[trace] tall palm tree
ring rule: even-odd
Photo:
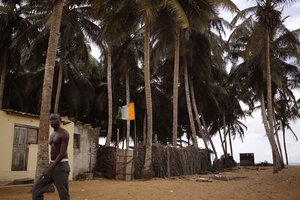
[[[209,33],[211,28],[215,28],[219,33],[223,29],[221,21],[217,14],[217,7],[221,6],[233,12],[238,11],[238,8],[230,1],[215,1],[211,2],[201,1],[189,1],[181,4],[190,22],[190,26],[187,30],[185,35],[182,39],[186,44],[190,43],[189,38],[190,33],[193,32],[201,34],[205,32]],[[186,59],[190,59],[192,56],[189,54],[193,54],[189,47],[191,45],[183,45],[183,57],[184,61],[183,63],[184,67],[185,87],[186,99],[187,105],[190,121],[192,133],[192,137],[194,141],[194,146],[196,147],[198,146],[197,141],[197,137],[194,129],[194,125],[193,114],[191,108],[191,101],[189,97],[190,96],[189,91],[190,91],[189,86],[189,76],[188,72],[187,67],[191,68],[191,60],[186,61]],[[214,57],[211,62],[214,62],[221,68],[224,64],[219,62],[215,58],[221,57],[222,51],[220,48],[211,48],[213,49],[210,56]],[[216,47],[218,46],[213,43],[220,40],[214,40],[212,36],[214,34],[208,34],[206,35],[210,40],[210,45]],[[204,143],[207,147],[206,141]],[[205,140],[205,137],[201,137]]]
[[[283,168],[282,163],[279,152],[278,147],[276,144],[274,134],[274,127],[273,106],[272,101],[273,103],[272,92],[271,70],[270,57],[270,32],[274,26],[274,22],[279,23],[273,19],[275,18],[275,19],[279,20],[276,11],[272,8],[271,4],[271,0],[266,0],[265,8],[261,9],[262,13],[261,14],[263,15],[259,15],[261,23],[264,23],[265,27],[265,73],[267,89],[267,111],[268,127],[266,124],[265,126],[267,133],[268,138],[271,145],[273,157],[273,172],[276,173],[282,169]],[[271,23],[270,23],[270,19],[275,21]],[[272,16],[269,15],[272,14]]]
[[[46,60],[44,77],[43,86],[42,98],[40,116],[40,121],[38,139],[38,150],[37,159],[36,176],[36,180],[42,174],[42,170],[48,165],[49,159],[48,147],[49,129],[49,119],[51,107],[51,102],[53,79],[55,62],[58,42],[60,29],[61,19],[63,9],[64,1],[62,0],[57,0],[54,5],[53,9],[50,34],[48,45],[47,56]]]
[[[171,9],[175,11],[176,15],[174,17],[173,21],[175,25],[174,30],[174,63],[173,84],[173,95],[172,99],[173,107],[173,115],[172,136],[172,142],[173,146],[177,147],[177,141],[178,119],[178,90],[179,80],[178,82],[179,76],[179,69],[180,47],[180,30],[183,29],[188,28],[189,24],[188,20],[185,13],[182,8],[179,1],[175,0],[171,0],[173,1],[168,1],[168,3],[166,6],[170,7]],[[165,12],[169,11],[166,8]]]
[[[298,141],[298,138],[289,124],[289,121],[297,119],[299,116],[298,109],[299,111],[299,106],[295,97],[292,91],[294,89],[299,88],[299,76],[300,72],[297,66],[289,65],[285,65],[284,63],[280,63],[285,67],[279,67],[281,75],[288,78],[279,79],[276,85],[276,89],[278,90],[278,94],[275,95],[274,100],[274,118],[276,126],[276,133],[277,133],[276,137],[279,142],[278,136],[278,132],[281,128],[282,132],[283,142],[285,154],[286,163],[288,166],[288,157],[286,143],[286,129],[291,131],[291,132]],[[297,35],[297,30],[292,32],[288,31],[285,33],[289,35],[293,33]],[[283,40],[281,39],[285,37],[280,37],[274,41],[276,43]],[[296,41],[292,44],[299,47],[300,41]],[[287,47],[289,50],[294,48]],[[281,143],[277,142],[279,146]],[[281,156],[283,156],[281,150]]]
[[[299,118],[299,107],[293,98],[289,98],[284,94],[280,94],[280,99],[276,101],[276,103],[274,107],[275,111],[275,116],[276,122],[279,122],[276,128],[279,130],[281,129],[282,131],[282,136],[284,149],[286,164],[287,165],[289,164],[288,157],[288,153],[286,143],[286,130],[289,130],[293,135],[297,142],[298,138],[294,131],[290,125],[289,121],[297,119],[298,116]]]
[[[64,8],[63,16],[61,24],[61,38],[59,44],[59,56],[60,58],[58,66],[59,70],[57,87],[56,91],[54,108],[54,112],[58,112],[61,89],[62,89],[63,72],[65,71],[66,63],[71,59],[73,59],[69,57],[74,56],[74,52],[77,56],[77,61],[85,63],[89,62],[89,53],[90,49],[87,44],[89,39],[95,41],[99,34],[99,29],[97,25],[93,21],[92,10],[91,6],[87,5],[82,5],[80,4],[75,6],[73,2],[67,2]],[[75,47],[77,47],[77,51],[73,51],[71,56],[71,50]]]
[[[144,165],[142,171],[143,177],[147,177],[151,178],[153,176],[152,163],[152,146],[153,124],[153,120],[152,115],[153,117],[152,108],[152,99],[150,81],[151,83],[150,76],[150,17],[147,12],[144,15],[144,27],[145,31],[144,50],[144,68],[145,90],[145,98],[146,102],[147,118],[147,130],[146,147],[145,160]]]
[[[137,71],[138,67],[138,63],[141,58],[141,50],[138,44],[142,42],[142,38],[140,32],[142,30],[137,28],[135,31],[129,31],[127,37],[125,38],[115,46],[113,66],[114,66],[113,71],[114,77],[118,77],[120,81],[115,81],[114,86],[116,92],[115,93],[118,97],[114,99],[119,99],[119,104],[121,99],[124,100],[124,95],[119,95],[124,93],[124,89],[125,91],[126,101],[122,101],[122,105],[127,104],[133,100],[133,94],[131,95],[137,88],[142,87],[137,79],[141,75]],[[126,148],[129,148],[129,141],[131,132],[130,125],[131,125],[130,120],[127,120],[126,127]],[[132,139],[136,140],[136,135],[132,135]],[[138,118],[138,115],[135,116]]]
[[[99,36],[97,44],[100,45],[101,42],[103,46],[106,46],[107,58],[107,78],[108,100],[108,131],[105,145],[109,145],[112,135],[113,111],[112,76],[112,59],[111,57],[114,53],[114,47],[125,38],[126,38],[133,28],[136,28],[136,26],[138,19],[135,19],[136,15],[133,11],[135,7],[134,2],[128,0],[124,1],[93,1],[93,7],[96,13],[96,17],[100,20],[99,25],[101,30],[101,34]]]
[[[147,116],[147,120],[146,127],[147,125],[146,142],[146,147],[145,160],[144,165],[142,171],[142,177],[149,178],[153,177],[152,158],[152,146],[153,124],[152,101],[151,89],[150,70],[150,40],[151,22],[153,18],[157,11],[159,4],[159,0],[137,0],[136,2],[140,13],[141,11],[140,19],[143,25],[144,29],[144,64],[144,72],[145,94],[146,110]]]
[[[258,21],[254,21],[251,15],[234,31],[229,40],[230,41],[235,41],[232,46],[234,50],[232,55],[236,58],[241,57],[245,60],[240,66],[251,66],[257,68],[256,72],[260,72],[256,78],[251,79],[255,85],[251,85],[256,93],[254,98],[260,99],[262,111],[262,115],[265,128],[272,150],[273,164],[273,172],[276,173],[283,168],[282,159],[275,141],[274,134],[273,99],[276,91],[277,77],[286,78],[276,73],[279,66],[275,63],[281,63],[281,65],[286,62],[287,54],[292,57],[299,58],[293,51],[297,50],[293,48],[284,53],[279,49],[281,48],[286,49],[287,46],[293,47],[290,42],[295,41],[292,37],[285,37],[284,43],[279,43],[275,45],[274,40],[279,37],[283,36],[282,33],[286,31],[286,28],[282,28],[281,13],[275,9],[277,6],[292,1],[268,1],[264,2],[259,2],[258,6],[249,8],[240,13],[241,15],[253,13],[258,17]],[[235,22],[239,19],[240,15],[239,15],[232,21]],[[244,52],[235,50],[243,48]],[[246,41],[248,45],[244,45]],[[250,75],[251,72],[247,73]]]

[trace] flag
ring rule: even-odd
[[[135,120],[135,114],[134,103],[130,103],[121,107],[119,107],[117,118],[125,120]]]

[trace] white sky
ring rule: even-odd
[[[267,138],[265,132],[262,122],[260,111],[258,111],[253,114],[253,118],[248,117],[244,123],[248,128],[245,133],[245,137],[242,143],[238,136],[233,142],[233,156],[236,162],[240,161],[239,157],[239,153],[254,153],[255,161],[257,163],[266,161],[272,164],[272,157],[271,148]],[[283,13],[283,17],[290,16],[285,20],[285,25],[291,30],[300,29],[300,0],[291,5],[284,7]],[[288,157],[290,164],[295,163],[300,164],[300,141],[297,142],[291,132],[286,132],[287,139],[286,140],[287,145]],[[232,0],[241,10],[256,4],[252,4],[256,1],[239,0]],[[300,140],[300,120],[298,120],[290,125]],[[218,135],[213,138],[216,147],[219,154],[223,154],[221,147],[219,136]],[[233,16],[230,13],[222,12],[221,16],[230,22]],[[280,140],[283,137],[280,135]],[[297,98],[300,98],[299,94]],[[283,132],[278,132],[281,134]]]
[[[254,153],[255,161],[257,163],[266,161],[272,164],[272,157],[270,145],[266,136],[264,128],[262,122],[260,111],[258,111],[253,114],[253,118],[248,117],[244,123],[248,128],[246,132],[242,143],[239,137],[236,137],[233,141],[233,155],[236,162],[240,162],[239,153]],[[285,20],[285,24],[290,30],[294,30],[300,28],[300,0],[290,6],[285,7],[283,11],[283,16],[291,16]],[[300,141],[297,142],[290,132],[287,131],[286,135],[287,137],[286,141],[287,145],[288,157],[290,165],[294,163],[300,164]],[[255,4],[255,1],[241,0],[232,0],[241,10]],[[300,140],[300,120],[298,120],[290,125]],[[218,152],[218,156],[223,154],[221,147],[220,140],[217,134],[213,139],[216,148]],[[227,12],[222,12],[221,16],[230,22],[233,17],[233,15]],[[100,56],[96,47],[92,46],[92,53],[96,59]],[[199,144],[204,147],[203,143],[199,139]],[[299,98],[300,96],[296,97]]]

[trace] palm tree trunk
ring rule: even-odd
[[[275,158],[274,149],[277,149],[277,153],[278,151],[275,140],[274,135],[275,134],[270,134],[270,124],[268,123],[267,114],[265,106],[264,95],[262,90],[261,95],[261,111],[263,122],[266,132],[267,136],[271,146],[273,162],[273,173],[276,173],[280,170],[275,170],[274,164]],[[279,152],[278,155],[279,157]]]
[[[269,125],[267,120],[267,116],[265,111],[266,111],[264,98],[264,94],[262,90],[261,93],[261,111],[263,122],[266,132],[269,132]]]
[[[190,82],[191,96],[193,108],[196,118],[196,123],[197,121],[199,131],[203,141],[206,149],[208,149],[207,138],[205,132],[205,131],[202,126],[200,121],[199,116],[198,109],[196,103],[194,90],[193,83],[191,80]]]
[[[37,180],[46,166],[48,165],[49,161],[48,139],[49,137],[49,119],[51,107],[51,100],[53,81],[55,63],[57,47],[59,36],[61,20],[64,2],[63,0],[57,0],[54,6],[52,16],[52,20],[50,33],[46,60],[44,76],[41,107],[40,116],[39,132],[38,137],[38,147],[37,160],[36,173],[35,180]]]
[[[180,25],[176,24],[175,37],[175,42],[174,64],[174,68],[173,87],[173,114],[172,139],[172,143],[175,148],[177,145],[177,135],[178,117],[178,88],[179,70],[179,47],[180,38],[179,40],[180,35],[180,31],[179,26]]]
[[[226,137],[227,139],[226,132],[227,132],[226,127],[226,121],[225,114],[223,114],[223,128],[224,142],[224,155],[226,158],[227,154],[227,140]]]
[[[282,125],[283,138],[284,148],[286,161],[286,165],[288,165],[288,156],[286,144],[286,139],[285,134],[286,136],[285,131],[285,127],[286,126]]]
[[[58,113],[59,104],[61,92],[62,84],[63,75],[63,71],[65,59],[64,60],[65,54],[64,48],[61,53],[61,57],[59,65],[59,72],[58,76],[57,89],[55,98],[54,111],[56,113]]]
[[[228,135],[229,139],[230,151],[232,157],[233,157],[233,153],[232,142],[231,136],[230,129],[228,129]]]
[[[269,125],[269,132],[267,132],[268,138],[272,149],[273,163],[273,173],[277,173],[278,172],[283,168],[278,149],[275,141],[274,134],[273,116],[272,93],[271,71],[270,60],[270,38],[268,29],[267,28],[265,35],[266,41],[265,39],[266,44],[265,55],[266,78],[267,84],[267,118]],[[266,4],[271,3],[267,0]]]
[[[185,86],[185,90],[187,105],[188,112],[189,118],[192,134],[194,147],[197,148],[198,148],[198,144],[196,132],[195,123],[193,115],[192,107],[191,102],[190,92],[189,85],[188,71],[188,67],[187,63],[186,56],[184,56],[184,76],[185,82],[184,80]]]
[[[203,113],[200,111],[201,119],[204,127],[205,133],[207,137],[205,138],[208,138],[210,142],[212,148],[215,155],[215,159],[218,159],[217,152],[214,145],[212,140],[208,133],[208,128],[206,124],[206,121],[205,121]]]
[[[130,94],[129,79],[129,73],[127,70],[126,77],[126,100],[127,106],[130,102]],[[127,127],[126,132],[127,130],[126,139],[126,149],[129,149],[129,145],[130,129],[130,120],[127,120]]]
[[[152,131],[153,127],[152,110],[152,98],[151,94],[150,75],[150,21],[147,15],[145,13],[144,18],[145,33],[144,52],[144,72],[145,86],[145,90],[147,117],[147,136],[146,147],[145,160],[144,165],[142,171],[142,177],[145,178],[152,178],[153,176],[152,159]]]
[[[147,132],[147,114],[145,111],[143,121],[143,145],[146,145],[147,137],[146,138]]]
[[[222,135],[220,131],[221,130],[218,130],[219,136],[220,139],[223,152],[223,153],[225,156],[225,152],[224,141],[222,137]]]
[[[278,135],[278,131],[276,127],[275,128],[275,138],[278,146],[280,158],[283,164],[283,157],[281,145],[280,140]],[[274,120],[274,124],[276,124],[275,118]]]
[[[108,58],[107,65],[107,82],[108,100],[108,127],[107,136],[105,144],[105,146],[110,146],[111,139],[112,135],[112,91],[111,70],[112,66],[111,61],[111,46],[109,43],[108,46],[107,51],[108,55],[107,60]]]

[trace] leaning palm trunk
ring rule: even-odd
[[[283,164],[283,157],[281,145],[278,133],[278,130],[275,126],[275,138],[278,146],[280,158],[282,161]],[[276,122],[274,119],[274,124],[276,124]]]
[[[201,119],[202,123],[204,127],[205,135],[205,137],[209,139],[211,146],[215,155],[215,160],[218,159],[217,152],[214,145],[212,140],[209,134],[207,124],[206,126],[206,121],[205,121],[203,113],[200,111]]]
[[[150,74],[150,21],[147,15],[145,13],[144,18],[145,33],[144,50],[144,72],[145,86],[145,90],[147,117],[147,136],[146,147],[145,160],[144,165],[142,171],[142,176],[145,178],[152,178],[153,176],[152,159],[152,133],[153,125],[152,120],[153,122],[152,115],[152,99],[151,95]]]
[[[188,67],[187,63],[186,56],[184,56],[184,76],[185,82],[184,80],[185,86],[185,90],[187,105],[187,107],[189,118],[192,134],[194,148],[198,148],[198,144],[196,132],[195,123],[193,115],[192,107],[191,102],[190,91],[189,86],[188,71]]]
[[[175,148],[177,145],[177,134],[178,116],[178,88],[179,70],[179,46],[180,38],[179,40],[180,35],[180,31],[178,23],[176,26],[175,35],[175,45],[174,64],[174,68],[173,87],[173,124],[172,129],[173,127],[172,136],[172,143]]]
[[[111,62],[111,46],[112,45],[108,44],[107,53],[108,55],[107,60],[108,58],[107,65],[107,82],[108,100],[108,125],[107,136],[105,144],[105,146],[109,146],[111,142],[112,132],[112,89],[111,72],[112,65]]]
[[[56,113],[58,113],[60,97],[61,93],[62,83],[63,75],[63,71],[65,59],[64,60],[65,55],[65,51],[63,47],[61,54],[61,58],[59,64],[59,72],[58,76],[57,89],[55,98],[54,111]]]
[[[49,161],[48,141],[49,135],[49,118],[51,107],[51,98],[53,81],[55,61],[56,57],[57,46],[59,37],[59,33],[64,2],[63,0],[57,0],[54,6],[52,16],[52,21],[48,46],[45,68],[43,86],[41,108],[40,115],[40,119],[38,139],[38,144],[37,163],[35,181],[42,174],[42,170],[48,165]]]
[[[267,29],[265,35],[266,41],[265,39],[266,44],[265,55],[266,74],[267,88],[267,117],[269,125],[269,131],[267,131],[268,138],[272,149],[273,163],[273,172],[276,173],[280,171],[283,168],[278,149],[275,141],[274,134],[273,114],[273,108],[272,101],[273,103],[272,94],[272,88],[271,75],[270,56],[270,39],[269,32]]]
[[[196,118],[196,121],[198,125],[199,132],[201,136],[204,143],[206,149],[208,149],[207,138],[204,130],[201,124],[199,117],[199,115],[196,103],[194,89],[192,81],[190,81],[191,96],[193,108]]]
[[[274,134],[273,135],[271,131],[270,133],[270,126],[268,122],[266,108],[265,109],[265,104],[263,92],[262,90],[261,95],[261,111],[263,122],[266,132],[267,136],[271,146],[273,162],[273,173],[277,173],[280,169],[277,169],[277,167],[275,167],[276,159],[280,158],[279,157],[279,154],[277,146],[275,141]]]
[[[222,135],[219,129],[218,131],[220,140],[223,152],[224,155],[226,155],[226,152],[224,143],[225,139],[223,141]]]

